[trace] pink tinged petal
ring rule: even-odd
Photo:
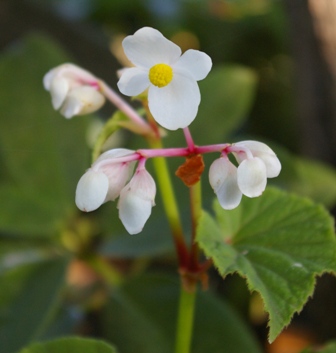
[[[266,187],[267,180],[267,176],[266,167],[263,161],[260,158],[256,157],[251,159],[246,159],[239,165],[237,173],[238,186],[243,194],[249,197],[255,197],[260,196]]]
[[[197,81],[203,79],[207,76],[211,69],[212,65],[212,61],[210,57],[206,54],[200,51],[191,49],[185,52],[173,66],[174,72],[182,73],[183,71],[187,71],[191,77]]]
[[[146,90],[149,87],[150,83],[148,76],[148,70],[141,69],[134,67],[133,68],[129,68],[122,71],[122,74],[117,84],[120,92],[128,96],[135,96],[140,94]]]
[[[57,110],[61,107],[69,91],[69,82],[65,79],[61,77],[56,77],[51,81],[50,88],[50,92],[52,99],[52,104],[54,109]]]
[[[137,171],[133,178],[131,180],[121,191],[118,205],[119,211],[119,216],[127,231],[131,234],[138,234],[143,228],[151,213],[152,208],[155,204],[154,200],[156,192],[156,186],[154,180],[151,176],[145,169],[142,169]]]
[[[169,130],[175,130],[179,128],[184,128],[190,125],[197,115],[198,108],[200,101],[200,92],[196,81],[176,74],[171,82],[167,86],[160,88],[153,86],[149,86],[148,96],[149,108],[154,118],[160,125]]]
[[[129,60],[136,66],[149,69],[156,64],[160,63],[173,64],[181,56],[181,49],[175,44],[164,37],[158,30],[149,27],[145,27],[140,29],[132,35],[126,37],[122,43],[125,53]]]
[[[106,195],[108,191],[108,184],[109,184],[107,176],[101,172],[97,172],[90,169],[82,176],[77,185],[76,192],[76,197],[75,201],[78,208],[83,211],[88,212],[93,211],[100,207],[104,203]]]
[[[107,151],[101,154],[98,159],[94,162],[93,166],[99,163],[100,161],[114,158],[121,157],[133,154],[136,151],[132,150],[123,148],[116,148]]]
[[[249,148],[254,157],[259,157],[265,164],[267,172],[267,178],[273,178],[278,176],[281,170],[281,164],[274,151],[265,144],[261,142],[249,140],[247,141],[242,141],[235,144],[236,146],[240,146]]]
[[[152,176],[148,173],[146,169],[139,169],[141,170],[137,170],[135,174],[131,180],[129,184],[131,189],[133,189],[136,194],[140,197],[147,200],[151,200],[153,207],[155,204],[154,200],[156,193],[156,185],[154,180]]]
[[[88,86],[83,86],[72,89],[67,96],[61,109],[61,114],[65,116],[66,118],[70,118],[76,115],[83,115],[91,113],[101,108],[105,101],[104,96],[92,87]]]
[[[210,167],[209,174],[209,179],[210,183],[216,194],[219,202],[223,209],[230,210],[236,208],[239,204],[242,197],[242,193],[239,188],[237,182],[237,168],[230,162],[228,158],[223,157],[218,159],[214,161]]]
[[[119,195],[121,190],[129,180],[133,172],[134,168],[135,162],[127,162],[115,163],[114,159],[134,154],[135,151],[129,149],[121,148],[117,148],[115,149],[109,150],[100,155],[98,159],[93,163],[92,168],[93,168],[102,172],[108,177],[109,183],[109,188],[106,197],[105,201],[114,201]],[[111,163],[104,164],[106,163],[101,164],[102,161],[111,161]]]

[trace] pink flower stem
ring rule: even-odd
[[[233,152],[243,152],[241,147],[235,149],[234,150],[230,144],[219,144],[217,145],[199,146],[194,146],[192,152],[189,147],[181,148],[168,148],[146,149],[140,149],[128,155],[119,157],[114,157],[110,159],[104,159],[98,162],[93,164],[93,169],[97,171],[100,167],[119,163],[125,163],[135,161],[142,159],[146,159],[160,157],[186,157],[192,154],[192,153],[201,154],[217,152],[222,152],[226,153]]]
[[[113,104],[120,110],[128,116],[136,125],[140,126],[143,130],[148,131],[152,131],[152,130],[150,126],[135,110],[131,105],[130,105],[123,99],[111,88],[104,82],[103,81],[99,81],[100,90],[103,95]]]
[[[190,152],[190,153],[194,153],[195,151],[196,146],[195,145],[190,131],[188,127],[187,127],[183,129],[183,130],[187,144],[188,148]]]

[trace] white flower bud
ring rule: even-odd
[[[101,108],[105,101],[105,97],[98,91],[98,82],[97,78],[88,72],[72,64],[63,64],[51,70],[44,76],[43,82],[46,90],[50,91],[53,106],[56,110],[60,109],[61,114],[68,118],[70,118],[76,115],[82,115],[91,113]]]
[[[156,186],[154,181],[150,174],[144,169],[139,169],[131,180],[121,191],[118,205],[119,211],[119,217],[126,229],[131,234],[136,234],[142,231],[143,228],[151,213],[151,209],[155,204],[154,200],[156,192]]]

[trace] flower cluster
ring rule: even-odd
[[[155,205],[154,200],[156,192],[156,186],[154,180],[145,168],[145,159],[143,159],[134,151],[126,149],[113,149],[102,154],[85,174],[81,178],[78,183],[76,191],[76,204],[79,209],[86,212],[94,211],[101,206],[104,202],[113,201],[119,197],[118,207],[119,211],[119,216],[127,231],[131,234],[137,234],[142,230],[151,213],[151,209]],[[132,178],[135,160],[139,160],[138,166]]]
[[[147,90],[149,110],[154,120],[166,129],[173,130],[183,127],[188,147],[152,150],[140,150],[136,151],[120,148],[107,151],[98,158],[79,180],[76,191],[76,204],[80,210],[87,212],[94,211],[107,201],[113,201],[119,198],[118,204],[119,216],[127,231],[131,234],[139,233],[143,228],[155,203],[156,185],[151,175],[146,171],[145,164],[148,158],[161,157],[190,157],[212,152],[220,152],[221,156],[212,163],[209,172],[209,181],[222,207],[229,210],[238,206],[243,196],[258,197],[265,189],[268,178],[274,178],[280,173],[281,164],[274,152],[265,144],[255,141],[242,141],[232,145],[228,144],[201,146],[194,145],[188,127],[195,118],[201,98],[197,82],[205,78],[211,69],[212,63],[209,56],[197,50],[189,50],[182,54],[179,47],[167,39],[158,31],[152,28],[146,27],[123,39],[123,47],[126,55],[135,66],[124,69],[118,83],[119,90],[125,95],[136,96]],[[51,93],[53,106],[67,118],[92,112],[100,108],[107,98],[128,116],[142,131],[151,130],[153,125],[147,122],[104,83],[88,72],[72,64],[64,64],[49,71],[44,78],[44,86]],[[233,163],[228,156],[231,152],[238,163]],[[188,175],[193,173],[192,167],[188,164]],[[194,171],[197,177],[202,173]]]

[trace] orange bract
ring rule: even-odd
[[[184,164],[181,165],[177,170],[175,174],[177,176],[183,181],[185,185],[189,187],[192,186],[198,182],[204,170],[204,163],[202,155],[197,154],[187,158]]]

